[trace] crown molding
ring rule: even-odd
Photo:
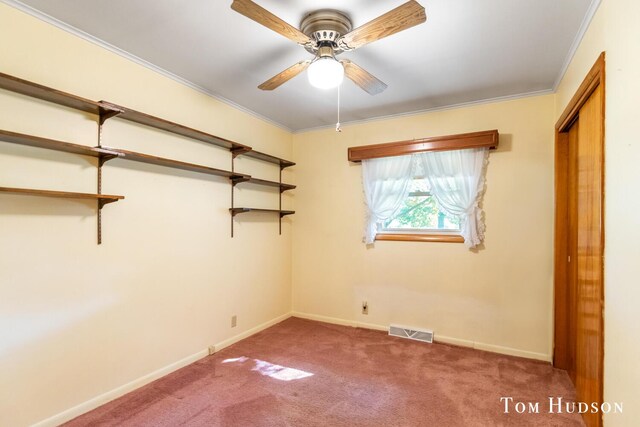
[[[553,85],[553,92],[556,92],[574,57],[599,7],[603,0],[592,0],[590,5],[584,17],[580,27],[574,39],[560,71]]]
[[[409,117],[429,113],[456,109],[474,106],[508,101],[531,97],[549,95],[555,92],[551,89],[546,89],[542,90],[516,94],[478,100],[461,103],[418,110],[410,112],[393,114],[346,122],[341,122],[341,127],[351,126],[384,120],[388,120],[405,117]],[[330,125],[326,125],[293,131],[293,134],[298,134],[327,129],[335,129],[335,124]]]
[[[217,100],[233,108],[243,112],[288,132],[293,133],[292,129],[284,125],[258,113],[205,88],[164,69],[90,34],[57,19],[36,9],[17,0],[0,0],[0,2],[23,12],[80,38],[107,50],[155,72],[201,93]]]

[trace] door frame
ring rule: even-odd
[[[605,53],[602,52],[560,117],[555,126],[555,208],[554,275],[554,338],[553,365],[558,368],[568,370],[570,363],[570,356],[571,352],[569,334],[569,318],[568,314],[572,309],[569,305],[569,291],[567,282],[568,272],[568,230],[565,226],[568,222],[568,207],[569,135],[568,131],[577,118],[582,107],[596,89],[600,87],[602,91],[602,114],[601,118],[602,134],[600,143],[602,147],[601,208],[600,224],[601,236],[600,243],[601,253],[604,254],[604,208],[605,204],[604,193],[605,166],[604,159],[605,125]],[[601,318],[602,333],[599,339],[600,365],[600,373],[599,384],[601,397],[603,390],[604,326],[604,312]],[[604,271],[601,271],[602,300],[604,305]]]

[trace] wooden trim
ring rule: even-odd
[[[569,339],[569,326],[568,287],[559,285],[565,283],[568,272],[567,260],[569,255],[568,246],[568,231],[565,226],[569,219],[569,196],[568,185],[569,159],[568,134],[556,132],[555,139],[555,225],[554,276],[555,290],[554,300],[555,304],[554,313],[554,340],[553,365],[560,369],[569,370],[571,365],[568,345]]]
[[[397,156],[429,151],[439,151],[487,147],[494,150],[499,144],[499,135],[498,130],[489,130],[480,132],[434,137],[380,144],[354,147],[348,148],[348,160],[354,162],[359,162],[366,159]]]
[[[600,85],[604,88],[605,80],[605,53],[602,52],[578,89],[561,115],[556,124],[556,130],[560,132],[564,132],[576,118],[580,109],[596,88]]]
[[[464,239],[461,235],[439,234],[377,234],[375,240],[380,241],[404,241],[427,242],[461,243],[464,243]]]

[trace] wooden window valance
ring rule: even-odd
[[[422,152],[431,151],[440,151],[487,147],[491,149],[497,148],[499,141],[499,135],[498,130],[485,131],[454,135],[433,137],[404,141],[354,147],[348,148],[348,160],[354,162],[359,162],[363,160],[376,158],[406,155]]]

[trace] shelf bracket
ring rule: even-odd
[[[236,216],[237,214],[244,213],[248,212],[248,210],[241,208],[231,208],[230,211],[232,218]]]
[[[100,126],[101,126],[109,119],[125,112],[101,103],[100,108],[100,122],[99,120]]]
[[[124,111],[113,106],[103,101],[100,101],[99,114],[99,125],[102,126],[108,119],[116,116],[120,114],[124,113]]]
[[[117,154],[116,154],[101,154],[98,159],[99,168],[100,167],[101,167],[108,161],[121,156]]]
[[[249,181],[250,179],[250,177],[245,175],[233,175],[228,179],[230,179],[233,186],[235,186],[240,183]]]
[[[99,199],[98,202],[98,209],[101,210],[107,204],[116,202],[118,200],[103,199]]]
[[[230,149],[233,159],[237,158],[237,157],[250,151],[251,151],[251,148],[250,147],[246,147],[242,146],[240,147],[234,147]]]

